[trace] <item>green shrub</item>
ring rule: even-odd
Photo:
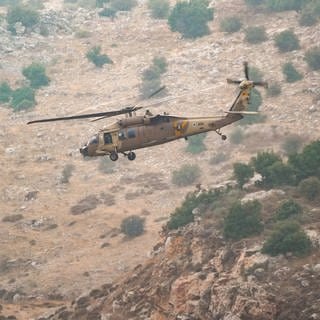
[[[234,163],[233,166],[233,172],[238,184],[240,188],[242,188],[244,184],[248,182],[254,175],[254,170],[252,166],[248,164],[238,163]]]
[[[299,24],[302,26],[312,26],[316,24],[318,20],[318,18],[314,13],[309,10],[303,10],[301,13],[299,20]]]
[[[174,212],[170,216],[170,218],[167,224],[167,227],[169,230],[176,229],[194,221],[193,209],[202,207],[202,210],[205,210],[209,206],[213,204],[217,200],[218,200],[221,195],[221,191],[216,191],[208,190],[210,191],[205,191],[198,195],[194,193],[190,193],[188,194],[180,207],[176,208]]]
[[[248,27],[245,31],[245,40],[249,43],[254,44],[258,44],[263,42],[267,40],[267,36],[265,31],[265,27],[263,26],[257,26],[255,27]]]
[[[80,39],[84,38],[88,38],[93,34],[89,31],[80,29],[81,30],[77,30],[75,33],[75,37]]]
[[[318,199],[319,199],[320,193],[320,182],[319,178],[315,177],[310,177],[308,178],[303,180],[299,183],[298,188],[299,191],[301,195],[311,201]]]
[[[73,164],[66,164],[63,169],[60,181],[61,183],[65,184],[69,183],[69,181],[75,168]]]
[[[105,4],[109,2],[111,0],[96,0],[96,7],[99,8],[103,8]]]
[[[105,8],[99,12],[99,16],[106,17],[114,18],[116,15],[117,11],[115,9],[111,8]]]
[[[5,103],[9,102],[11,97],[12,91],[8,83],[6,82],[2,82],[0,85],[0,103]]]
[[[236,32],[240,30],[242,26],[242,24],[239,18],[234,16],[230,16],[232,17],[228,17],[222,20],[220,24],[220,28],[223,32],[232,33]]]
[[[187,152],[194,154],[198,154],[206,150],[206,147],[203,141],[205,140],[206,134],[204,133],[200,134],[199,134],[188,137],[188,145],[186,149]]]
[[[22,87],[17,89],[12,92],[12,97],[11,106],[13,107],[14,111],[20,111],[20,110],[32,108],[35,104],[35,94],[33,89],[29,87]]]
[[[271,97],[275,97],[280,95],[281,93],[281,87],[280,83],[276,82],[272,82],[268,85],[267,92],[268,96]]]
[[[148,0],[148,7],[151,11],[152,17],[156,19],[164,19],[168,17],[170,6],[170,4],[168,0]]]
[[[275,44],[281,52],[287,52],[299,49],[300,47],[299,40],[295,34],[290,30],[286,30],[276,35],[275,40]]]
[[[299,135],[295,134],[290,134],[292,135],[287,135],[284,141],[281,145],[282,149],[285,151],[286,155],[290,155],[298,153],[302,147],[303,143],[303,139]]]
[[[305,55],[305,59],[307,62],[309,67],[313,70],[319,70],[320,68],[320,47],[313,47],[307,51]]]
[[[21,24],[27,28],[30,28],[37,24],[40,20],[38,12],[27,7],[25,6],[19,5],[8,9],[7,17],[6,17],[8,25],[12,28],[15,23],[20,22],[21,22]]]
[[[250,6],[258,6],[262,4],[264,4],[265,0],[245,0],[246,4]]]
[[[296,202],[294,200],[290,199],[283,202],[277,210],[276,212],[276,216],[277,220],[284,220],[297,215],[301,214],[303,211],[302,207]]]
[[[314,176],[320,178],[320,140],[317,140],[308,145],[304,147],[303,151],[299,154],[294,154],[289,156],[289,163],[295,168],[298,180],[299,181],[309,177]]]
[[[311,249],[311,241],[298,223],[291,221],[280,223],[263,245],[262,252],[275,256],[281,254],[291,253],[297,256],[302,256],[310,253]]]
[[[228,239],[238,240],[246,237],[259,234],[263,229],[263,225],[261,219],[261,212],[262,206],[260,202],[256,200],[252,201],[249,201],[242,204],[239,202],[234,203],[229,212],[225,218],[224,223],[224,236]]]
[[[145,219],[140,217],[136,215],[132,215],[122,220],[120,228],[122,233],[131,238],[136,237],[140,235],[144,232],[144,227]]]
[[[158,70],[158,72],[160,75],[166,72],[167,70],[167,66],[168,66],[166,58],[161,56],[157,56],[153,58],[153,67]]]
[[[291,62],[287,62],[289,63],[285,63],[282,68],[283,74],[285,75],[286,79],[287,82],[292,83],[301,80],[303,77],[295,68]]]
[[[142,83],[140,90],[143,99],[149,98],[148,97],[158,89],[161,87],[161,79],[159,78],[154,78],[151,80],[144,80]]]
[[[136,0],[111,0],[110,3],[110,7],[116,11],[131,11],[137,4]]]
[[[27,4],[28,8],[29,8],[33,10],[41,10],[45,8],[43,1],[44,0],[28,0]]]
[[[101,47],[99,46],[95,46],[89,50],[86,55],[86,56],[90,62],[91,61],[97,67],[102,68],[104,64],[111,64],[114,62],[105,54],[100,54],[101,50]]]
[[[266,2],[268,8],[273,11],[286,11],[293,10],[297,11],[301,10],[305,0],[267,0],[267,4]]]
[[[197,164],[193,165],[185,164],[178,170],[173,171],[172,176],[172,183],[178,186],[185,186],[189,185],[193,183],[200,177],[201,173],[200,167]]]
[[[233,144],[237,145],[242,143],[244,139],[244,132],[241,128],[237,127],[231,132],[230,137],[230,142]]]
[[[170,14],[168,19],[168,23],[170,27],[171,31],[180,33],[186,38],[195,38],[203,36],[209,34],[209,29],[207,25],[208,21],[213,20],[213,9],[208,7],[209,2],[206,0],[191,0],[189,1],[185,1],[177,2]]]
[[[30,86],[35,89],[39,88],[42,86],[46,86],[48,85],[50,81],[45,72],[45,67],[42,65],[38,63],[33,63],[27,67],[24,68],[22,73],[30,82]]]
[[[272,164],[269,168],[268,166],[266,175],[263,180],[263,185],[268,188],[274,187],[276,186],[291,185],[295,185],[296,183],[296,177],[294,168],[290,165],[289,164],[285,164],[281,161],[279,161]]]

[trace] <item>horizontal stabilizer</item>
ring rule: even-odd
[[[259,112],[249,111],[226,111],[226,113],[230,114],[234,114],[249,115],[254,115],[259,114]]]

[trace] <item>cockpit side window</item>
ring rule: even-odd
[[[89,144],[98,144],[98,137],[99,136],[95,135],[92,137],[91,137],[90,141],[89,139]]]
[[[136,136],[136,130],[134,129],[128,129],[127,134],[129,139],[130,138],[135,138]]]
[[[112,142],[112,137],[111,133],[104,133],[104,143],[107,144],[111,144]]]

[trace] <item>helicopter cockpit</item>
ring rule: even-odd
[[[96,134],[90,138],[86,145],[85,145],[81,148],[80,149],[80,153],[84,156],[94,156],[99,142],[99,136]]]

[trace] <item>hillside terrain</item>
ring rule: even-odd
[[[308,27],[299,26],[296,11],[266,13],[247,6],[243,0],[213,1],[214,19],[209,23],[210,35],[191,40],[182,38],[180,34],[171,32],[166,20],[153,20],[146,3],[142,0],[131,12],[119,12],[114,19],[100,17],[96,10],[65,8],[62,1],[45,1],[40,17],[48,27],[48,35],[44,36],[36,31],[13,35],[7,29],[5,19],[0,18],[0,83],[7,80],[13,89],[26,82],[20,70],[34,61],[43,63],[51,80],[49,85],[36,91],[36,107],[27,111],[14,112],[6,105],[0,105],[0,197],[1,201],[0,220],[0,316],[13,315],[19,319],[320,319],[319,301],[320,263],[318,250],[306,259],[282,256],[274,259],[259,253],[263,240],[259,237],[231,244],[222,238],[218,225],[212,217],[190,225],[181,230],[160,232],[175,208],[179,206],[188,192],[194,192],[198,183],[208,190],[233,183],[233,162],[245,162],[261,150],[273,150],[285,156],[282,144],[289,135],[299,135],[304,144],[319,138],[320,116],[320,73],[309,69],[303,54],[320,41],[319,23]],[[243,61],[262,71],[264,80],[281,84],[282,93],[276,97],[267,96],[261,88],[263,100],[260,110],[266,117],[266,121],[240,128],[244,137],[240,144],[229,138],[240,129],[235,125],[222,129],[229,139],[223,142],[214,132],[205,137],[206,150],[199,154],[187,153],[185,140],[137,151],[137,158],[133,163],[122,157],[113,165],[105,159],[84,160],[78,150],[88,138],[109,122],[105,120],[95,122],[83,121],[26,126],[27,122],[34,119],[118,109],[139,101],[143,71],[150,66],[155,56],[164,56],[169,64],[161,79],[167,89],[168,97],[178,97],[150,109],[154,112],[193,116],[221,114],[229,108],[237,92],[235,86],[226,84],[226,79],[243,77]],[[201,178],[190,186],[178,187],[172,183],[172,173],[184,164],[198,164],[201,170]],[[145,233],[129,241],[120,231],[121,220],[134,214],[145,218]],[[300,41],[300,49],[281,54],[274,43],[275,34],[287,29],[294,30]],[[263,24],[269,40],[257,45],[244,42],[244,28]],[[97,69],[86,57],[87,51],[97,44],[114,62]],[[219,22],[229,15],[237,15],[244,25],[240,31],[230,34],[220,31]],[[289,61],[295,64],[304,79],[294,83],[285,82],[281,66]],[[319,206],[307,204],[305,209],[314,214],[306,227],[319,239]],[[284,191],[272,199],[278,203],[288,196]],[[73,172],[67,182],[62,181],[67,167]],[[81,31],[89,32],[89,37],[76,36]],[[0,9],[1,17],[5,17],[6,9],[3,5]],[[102,172],[102,165],[108,166],[109,173]],[[224,160],[214,162],[223,152]]]

